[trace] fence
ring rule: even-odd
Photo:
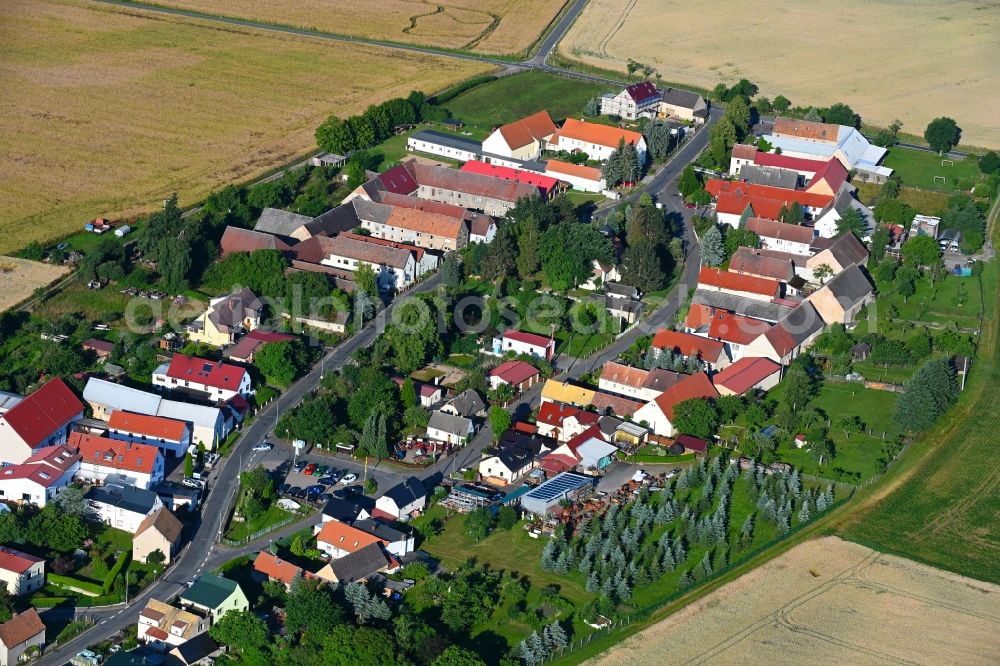
[[[250,534],[242,540],[237,540],[229,539],[224,537],[220,539],[220,543],[232,547],[237,547],[256,540],[264,536],[280,529],[302,518],[302,515],[293,515],[279,521],[269,526]]]

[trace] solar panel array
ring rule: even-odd
[[[564,472],[543,483],[529,492],[525,496],[525,498],[531,498],[546,502],[591,483],[591,478],[581,475],[568,472]]]

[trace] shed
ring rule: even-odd
[[[866,343],[862,342],[852,346],[851,351],[853,360],[858,361],[865,361],[868,357],[871,351],[871,346]]]
[[[114,231],[114,235],[119,238],[121,238],[130,233],[131,229],[128,225],[123,225]]]
[[[593,490],[596,478],[570,472],[563,472],[534,488],[521,497],[521,504],[524,511],[537,515],[544,516],[552,509],[558,506],[564,500],[572,501],[589,495]]]

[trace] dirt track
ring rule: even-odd
[[[589,663],[602,665],[684,663],[886,664],[891,663],[940,664],[992,664],[1000,652],[1000,586],[969,579],[831,537],[825,537],[802,544],[648,629],[639,633]]]

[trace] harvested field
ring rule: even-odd
[[[0,256],[0,313],[28,298],[36,288],[48,285],[69,272],[69,268],[62,266],[56,266],[49,264],[4,256]]]
[[[447,0],[431,2],[420,0],[392,0],[364,4],[339,0],[217,0],[207,3],[202,0],[162,0],[158,4],[272,23],[278,23],[339,34],[444,48],[469,50],[488,55],[520,54],[527,51],[540,37],[565,4],[566,0]]]
[[[992,664],[1000,648],[1000,588],[876,551],[833,537],[823,537],[798,546],[625,641],[589,663],[611,666],[619,664],[703,663],[722,664],[771,663],[887,664],[894,663],[941,664]]]
[[[995,0],[820,0],[804,3],[769,0],[706,3],[693,0],[591,0],[560,46],[563,55],[593,66],[624,70],[628,57],[656,67],[664,79],[709,88],[720,82],[731,84],[744,76],[759,85],[763,96],[785,95],[796,105],[824,106],[845,101],[868,122],[886,126],[896,117],[902,120],[907,131],[919,135],[930,120],[943,114],[955,118],[963,129],[962,143],[1000,147],[1000,128],[991,109],[1000,108],[1000,91],[995,84],[997,55],[1000,50],[1000,9]]]
[[[370,104],[417,89],[437,91],[466,78],[491,70],[491,66],[453,59],[247,29],[74,0],[16,0],[0,3],[0,112],[6,122],[0,146],[0,253],[21,247],[33,240],[47,241],[79,229],[89,219],[141,213],[177,190],[183,205],[190,204],[224,184],[252,178],[293,160],[315,147],[314,130],[330,113],[346,115],[360,111]]]

